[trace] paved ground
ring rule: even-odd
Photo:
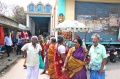
[[[115,63],[108,63],[107,65],[106,78],[107,79],[120,79],[120,60]]]
[[[0,77],[0,79],[25,79],[26,75],[26,69],[22,69],[24,68],[22,67],[24,59],[19,59],[21,60],[17,61],[15,65],[11,68],[9,69],[11,70],[7,70],[4,72],[8,72],[4,74],[3,72],[3,76]],[[106,78],[107,79],[120,79],[120,73],[119,75],[120,71],[120,61],[115,62],[117,63],[108,63],[107,65]],[[49,79],[49,76],[45,75],[40,75],[39,73],[39,79]],[[42,72],[42,70],[39,71]]]
[[[18,60],[16,64],[11,68],[10,69],[10,70],[4,71],[8,73],[5,74],[3,72],[4,75],[0,77],[0,79],[25,79],[26,77],[26,69],[23,68],[23,65],[24,59],[19,59],[21,60]],[[40,73],[44,70],[40,70],[39,77],[39,79],[49,79],[49,76],[45,75],[40,75]]]
[[[16,55],[16,53],[10,53],[10,57],[7,57],[7,54],[5,53],[3,58],[0,58],[0,72],[4,69],[8,67],[12,64],[18,59],[22,56],[19,55]]]

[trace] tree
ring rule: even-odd
[[[0,1],[0,15],[5,15],[5,14],[7,11],[7,5],[4,3]]]
[[[12,19],[18,22],[19,23],[24,24],[24,26],[26,22],[25,11],[24,13],[24,8],[20,6],[14,6],[13,9],[13,15]]]

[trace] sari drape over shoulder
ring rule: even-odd
[[[62,68],[64,64],[64,62],[61,56],[61,54],[59,54],[58,49],[58,44],[55,45],[54,60],[55,71],[56,73],[58,78],[59,78],[63,75],[62,70]]]
[[[45,49],[44,49],[46,54],[45,59],[45,69],[43,69],[47,71],[49,67],[48,62],[48,49],[50,45],[50,40],[48,40],[48,41],[45,45]]]
[[[81,70],[85,64],[85,63],[79,60],[74,58],[74,57],[71,56],[68,62],[68,69],[70,76],[70,78],[77,72]]]
[[[69,75],[69,78],[72,79],[87,79],[86,70],[84,61],[85,55],[85,51],[83,47],[81,47],[75,50],[75,48],[71,48],[68,54],[70,57],[68,61],[67,67]]]
[[[56,71],[55,73],[54,60],[54,50],[55,44],[51,44],[49,47],[48,52],[48,57],[49,63],[48,74],[50,77],[51,78],[55,78],[53,79],[57,78]]]
[[[43,62],[44,60],[44,44],[42,44],[44,43],[40,44],[42,48],[41,54]]]

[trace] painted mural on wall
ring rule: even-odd
[[[58,24],[63,22],[64,20],[64,16],[61,12],[58,17]]]
[[[78,15],[77,18],[78,21],[85,24],[86,26],[86,27],[94,29],[94,31],[100,32],[104,30],[106,30],[110,27],[113,26],[117,27],[115,26],[119,27],[120,25],[119,26],[120,22],[117,14],[110,14],[109,17],[103,18],[100,17],[96,19],[94,19],[95,15]]]
[[[91,35],[95,32],[98,32],[100,34],[102,39],[104,39],[104,41],[109,41],[112,37],[113,41],[118,41],[118,33],[120,30],[118,30],[120,26],[120,4],[110,3],[102,3],[86,2],[82,2],[76,1],[75,4],[75,19],[79,21],[80,22],[84,23],[87,27],[94,28],[94,32],[89,33],[87,35],[87,41],[90,42],[91,42]],[[85,39],[84,38],[84,34],[86,33],[75,33],[81,35],[81,38]]]
[[[103,27],[102,22],[102,20],[100,19],[96,20],[92,18],[95,16],[87,15],[78,15],[77,18],[78,21],[86,25],[86,27],[94,29],[96,31],[101,31]]]
[[[41,2],[35,5],[32,3],[31,2],[28,6],[28,12],[36,12],[47,13],[51,13],[52,7],[50,4],[43,5]]]
[[[109,25],[112,26],[119,26],[119,22],[118,19],[119,21],[118,14],[110,14],[109,17]]]
[[[94,28],[95,31],[100,32],[103,30],[106,30],[110,28],[108,27],[115,26],[119,27],[120,25],[120,21],[119,16],[120,18],[120,13],[119,8],[120,10],[120,5],[118,4],[111,4],[97,3],[93,3],[81,2],[77,2],[76,0],[76,6],[75,10],[76,8],[75,12],[76,16],[75,14],[76,21],[77,20],[80,22],[84,23],[87,27],[92,28]]]

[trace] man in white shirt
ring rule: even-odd
[[[8,58],[10,56],[11,46],[13,45],[10,33],[6,35],[4,41],[5,41],[6,51],[7,49]]]
[[[31,41],[33,42],[25,44],[21,49],[23,51],[27,51],[27,52],[26,56],[27,54],[26,59],[27,71],[27,75],[26,79],[38,79],[39,69],[39,54],[42,49],[40,45],[41,44],[37,44],[38,39],[37,36],[32,36]]]

